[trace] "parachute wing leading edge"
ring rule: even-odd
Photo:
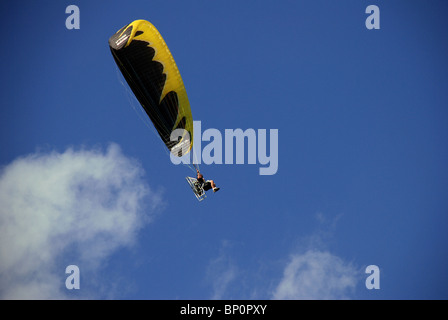
[[[191,150],[193,141],[193,120],[187,94],[180,73],[172,56],[165,42],[159,32],[150,22],[143,20],[136,20],[122,28],[109,39],[109,46],[115,61],[131,89],[150,119],[167,148],[176,156],[181,156],[186,154]],[[171,141],[171,133],[177,129],[182,129],[179,138],[175,134],[177,141]]]

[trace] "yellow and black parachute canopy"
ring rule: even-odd
[[[177,156],[183,156],[191,150],[193,141],[193,120],[187,94],[180,73],[172,56],[166,44],[158,30],[149,22],[144,20],[136,20],[122,28],[109,39],[109,46],[115,61],[131,89],[155,127],[162,140],[171,152]],[[171,133],[177,129],[184,129],[180,139],[171,142]]]

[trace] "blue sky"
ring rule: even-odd
[[[445,18],[448,6],[445,1],[220,1],[98,1],[23,1],[0,4],[3,49],[1,53],[0,216],[0,298],[97,299],[447,299],[448,153],[448,23]],[[194,119],[201,121],[202,129],[216,128],[224,135],[225,129],[278,129],[278,170],[275,175],[259,176],[260,163],[200,165],[206,179],[214,179],[222,190],[198,203],[183,177],[193,174],[187,166],[174,166],[155,132],[143,122],[108,49],[108,40],[119,28],[137,19],[146,19],[156,26],[172,51],[186,87]],[[82,277],[80,290],[65,289],[65,266],[78,265]],[[367,30],[365,7],[373,4],[380,8],[380,30]],[[378,265],[380,272],[380,289],[368,290],[365,285],[367,265]],[[74,4],[80,9],[80,29],[67,30],[65,7]]]

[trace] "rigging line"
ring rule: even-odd
[[[155,133],[157,133],[153,125],[150,124],[148,117],[144,110],[138,102],[138,107],[137,108],[135,104],[137,100],[137,103],[138,101],[134,94],[127,83],[123,81],[124,77],[123,76],[119,71],[118,67],[116,65],[116,69],[117,77],[122,86],[124,87],[128,101],[129,104],[140,119],[145,125],[145,126],[149,128]]]
[[[146,112],[146,118],[149,117],[154,124],[158,125],[159,128],[163,131],[162,134],[166,137],[168,136],[169,132],[164,126],[165,122],[160,112],[154,111],[156,112],[153,112],[151,118],[150,116],[147,112],[146,107],[141,106],[140,110]],[[146,89],[139,86],[135,86],[135,90],[139,91],[139,96],[142,96],[143,91],[141,90],[146,91]],[[125,57],[122,57],[122,59],[129,63],[130,60]],[[152,87],[154,89],[157,91],[157,87],[153,84],[149,83]],[[167,117],[171,117],[170,120],[175,121],[175,120],[170,113]],[[123,69],[122,72],[126,72],[127,75],[130,76],[130,73],[126,71],[128,70]],[[128,87],[120,80],[120,81],[128,90]],[[156,102],[153,103],[160,103],[160,101]],[[150,96],[148,93],[146,96]],[[134,98],[138,101],[136,97]],[[136,108],[133,105],[134,109]]]
[[[200,171],[199,167],[199,163],[198,163],[197,159],[200,159],[197,156],[196,151],[196,149],[193,144],[193,147],[191,151],[192,153],[192,164],[196,170]]]
[[[145,109],[141,105],[135,95],[130,88],[128,83],[124,81],[124,76],[119,72],[119,68],[115,65],[118,80],[125,89],[128,102],[137,114],[146,127],[150,128],[155,135],[159,138],[160,134],[157,130],[154,125],[150,123],[149,115],[147,114]],[[196,162],[197,156],[195,152],[194,147],[189,151],[192,152],[192,163],[181,163],[194,172],[196,172],[196,169],[199,170],[199,166]],[[154,123],[160,125],[163,129],[164,132],[162,132],[165,138],[168,137],[168,133],[167,133],[165,128],[163,128],[163,123],[159,114],[155,111],[155,116],[153,120]],[[157,139],[167,155],[169,156],[171,153],[168,149],[165,144],[161,139]]]
[[[168,132],[164,126],[160,116],[158,112],[154,111],[153,118],[153,124],[151,124],[149,116],[146,111],[141,105],[135,95],[130,88],[128,84],[123,81],[124,77],[118,72],[118,68],[116,65],[116,71],[118,79],[124,88],[125,88],[128,100],[131,106],[138,115],[140,119],[144,122],[145,125],[153,131],[153,133],[159,136],[162,134],[164,138],[169,137]],[[161,129],[160,134],[155,127],[154,124],[158,125]],[[161,143],[164,145],[163,140]],[[142,92],[140,89],[138,91]]]

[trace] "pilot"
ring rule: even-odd
[[[203,176],[199,171],[197,168],[197,178],[198,182],[202,184],[204,191],[209,191],[207,190],[213,189],[213,192],[216,192],[220,190],[220,188],[216,186],[213,180],[205,180]]]

